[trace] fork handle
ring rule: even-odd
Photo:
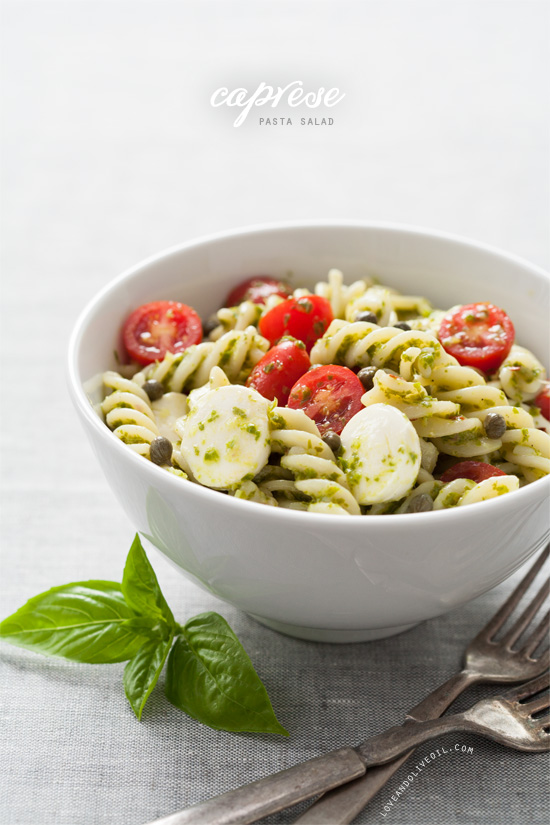
[[[479,675],[475,672],[464,669],[454,675],[431,692],[425,699],[415,706],[406,714],[406,718],[419,722],[437,718],[441,716],[460,695],[471,685],[479,680]]]
[[[414,748],[390,763],[370,768],[364,776],[343,786],[329,792],[316,802],[294,821],[298,825],[349,825],[355,818],[409,758],[414,752]],[[478,678],[471,671],[463,670],[449,679],[427,696],[424,700],[409,711],[406,717],[416,721],[423,721],[441,716],[460,694]]]
[[[363,775],[366,770],[365,763],[354,748],[343,748],[313,759],[223,794],[174,814],[155,821],[148,825],[245,825],[290,806]]]
[[[469,718],[467,714],[454,714],[439,719],[429,720],[419,723],[406,723],[401,726],[396,726],[375,737],[371,738],[358,747],[357,751],[364,759],[367,766],[387,763],[397,758],[410,749],[446,733],[461,731],[480,733],[479,726]]]

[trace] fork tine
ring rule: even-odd
[[[535,699],[530,702],[525,703],[524,706],[525,711],[530,715],[538,711],[550,709],[550,697],[547,693],[539,696]]]
[[[550,544],[548,544],[523,579],[512,593],[479,634],[477,638],[483,638],[490,641],[501,627],[513,611],[533,581],[546,560],[550,552]]]
[[[546,672],[534,679],[509,690],[502,694],[502,697],[513,703],[523,703],[531,697],[550,687],[550,671]]]
[[[522,649],[522,651],[527,657],[531,657],[532,654],[546,636],[550,630],[550,609],[543,618],[535,630],[528,639]],[[545,651],[540,658],[545,655],[548,656],[548,651]]]
[[[514,643],[531,622],[550,592],[550,578],[548,578],[542,586],[536,595],[524,610],[517,620],[501,639],[501,644],[511,648]]]

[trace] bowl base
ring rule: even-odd
[[[315,628],[298,626],[264,618],[254,614],[248,614],[259,623],[283,634],[308,641],[312,641],[332,643],[352,643],[378,640],[402,633],[415,627],[418,623],[382,628],[358,630],[346,630]]]

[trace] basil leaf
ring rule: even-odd
[[[225,620],[217,613],[207,612],[192,618],[181,630],[183,636],[178,636],[168,658],[166,685],[166,695],[170,702],[197,720],[213,728],[231,731],[266,732],[288,735],[287,731],[277,721],[267,693],[242,645]]]
[[[125,666],[123,678],[125,693],[136,716],[140,720],[147,700],[156,684],[173,641],[173,633],[168,638],[160,642],[152,640],[145,643],[130,662]]]
[[[0,637],[14,645],[31,649],[46,655],[59,656],[76,661],[90,663],[110,663],[124,661],[133,657],[145,641],[145,636],[131,624],[136,614],[126,605],[119,583],[92,580],[55,587],[31,599],[15,613],[0,624]]]
[[[137,634],[148,639],[152,639],[158,642],[167,639],[171,634],[173,638],[173,631],[166,622],[155,616],[136,616],[126,621],[125,627],[130,628]]]
[[[175,628],[175,621],[172,613],[163,595],[154,571],[148,560],[138,535],[136,534],[126,560],[121,587],[127,604],[139,614],[157,617],[166,621],[171,629]]]

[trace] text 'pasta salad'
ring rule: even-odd
[[[345,286],[341,271],[333,269],[311,292],[267,276],[251,277],[231,290],[224,307],[204,323],[192,308],[176,301],[159,301],[138,307],[124,322],[123,339],[130,363],[103,374],[104,398],[99,408],[109,429],[131,449],[178,477],[239,498],[277,507],[341,515],[413,513],[471,504],[507,493],[550,473],[550,391],[544,368],[531,352],[515,343],[513,322],[501,308],[484,302],[457,306],[446,312],[433,308],[424,297],[404,295],[366,278]]]

